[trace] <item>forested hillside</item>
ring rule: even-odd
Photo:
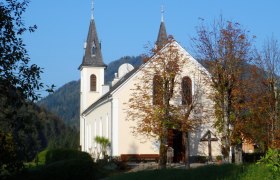
[[[51,149],[56,148],[69,148],[78,149],[79,147],[79,136],[78,131],[74,128],[69,126],[60,118],[55,114],[47,111],[46,109],[40,107],[35,104],[31,103],[28,104],[22,107],[22,113],[28,115],[32,114],[32,118],[34,123],[35,121],[35,126],[37,131],[33,131],[33,137],[37,132],[37,143],[40,143],[39,148],[43,149],[47,147]]]
[[[76,80],[78,81],[72,81],[64,85],[54,92],[53,94],[49,95],[37,103],[42,107],[43,107],[52,112],[58,115],[65,123],[75,127],[79,127],[79,115],[80,95],[79,97],[80,89],[80,80]],[[140,66],[142,64],[142,60],[140,56],[134,57],[127,56],[119,59],[108,64],[107,68],[105,71],[105,80],[106,84],[110,84],[114,77],[114,72],[115,74],[118,70],[119,66],[124,63],[129,63],[136,67]]]

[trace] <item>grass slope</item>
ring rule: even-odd
[[[234,180],[238,179],[245,180],[253,180],[276,179],[280,179],[280,175],[273,175],[267,167],[258,165],[238,165],[240,166],[230,164],[226,165],[215,166],[215,165],[201,167],[193,169],[188,170],[182,169],[166,169],[162,170],[142,171],[137,172],[133,173],[126,173],[110,177],[109,179],[116,180],[146,180],[150,179],[157,180],[178,180],[182,179],[195,180],[221,180],[219,179],[226,180]]]

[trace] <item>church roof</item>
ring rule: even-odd
[[[165,45],[167,44],[168,40],[166,29],[164,21],[162,21],[160,25],[160,27],[156,43],[157,48],[161,48],[160,49]]]
[[[95,22],[93,18],[92,18],[90,22],[89,30],[88,33],[87,40],[85,44],[85,53],[83,58],[82,63],[79,68],[79,70],[82,66],[97,67],[106,67],[106,64],[104,64],[101,51],[101,45],[98,39]]]

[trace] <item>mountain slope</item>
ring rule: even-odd
[[[43,107],[49,111],[58,115],[65,123],[78,128],[79,126],[80,91],[80,80],[76,80],[78,81],[72,81],[64,85],[55,91],[53,94],[49,95],[38,102],[38,106],[39,105]],[[136,67],[140,66],[142,64],[142,60],[140,56],[135,57],[131,57],[127,56],[119,59],[108,64],[107,68],[105,71],[105,83],[108,84],[112,81],[114,77],[114,73],[118,71],[119,66],[124,63],[129,63]]]
[[[66,123],[77,127],[78,123],[77,119],[79,118],[79,105],[80,99],[79,95],[80,91],[80,82],[79,80],[77,81],[72,81],[64,85],[57,90],[52,94],[49,95],[45,98],[41,100],[38,104],[48,110],[57,115]]]

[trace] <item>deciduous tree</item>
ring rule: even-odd
[[[189,132],[193,131],[197,126],[203,122],[202,104],[199,100],[203,88],[199,88],[199,84],[195,90],[195,92],[192,92],[192,82],[189,83],[190,78],[187,78],[185,84],[183,82],[184,76],[190,76],[183,71],[190,62],[189,58],[184,56],[176,44],[172,37],[169,37],[168,44],[162,49],[153,49],[151,55],[147,56],[146,63],[140,68],[138,77],[133,89],[132,90],[133,93],[128,104],[129,107],[127,111],[128,115],[128,120],[132,120],[136,122],[136,126],[132,129],[134,133],[158,139],[160,146],[159,155],[160,153],[159,168],[165,168],[167,160],[166,157],[168,144],[167,140],[168,136],[168,130],[175,129],[183,132],[183,136],[186,153],[186,157],[185,159],[187,167],[189,167],[188,150],[188,140],[187,136]],[[197,82],[199,81],[199,77],[203,77],[201,70],[197,69]],[[188,86],[186,90],[183,90],[182,86]],[[197,116],[193,115],[197,112]]]
[[[221,19],[214,23],[210,28],[203,23],[197,28],[197,37],[193,39],[194,41],[194,46],[197,53],[197,57],[205,63],[211,73],[213,92],[211,96],[212,99],[215,103],[215,113],[217,120],[215,125],[222,135],[222,152],[227,162],[231,161],[229,158],[230,148],[232,145],[240,143],[239,138],[234,140],[233,136],[238,130],[235,125],[243,118],[244,107],[243,103],[244,97],[242,92],[244,88],[245,69],[251,58],[251,44],[253,37],[250,37],[248,31],[241,28],[240,24],[229,21],[224,21],[221,16]]]
[[[261,79],[262,84],[259,85],[263,88],[262,91],[261,101],[263,102],[256,106],[261,108],[262,104],[263,115],[267,116],[263,120],[265,124],[266,129],[266,140],[267,146],[264,148],[267,149],[270,147],[280,147],[280,135],[279,106],[279,99],[280,101],[279,92],[279,83],[280,61],[280,50],[278,42],[274,37],[270,37],[272,38],[266,40],[263,46],[263,48],[260,52],[256,52],[256,59],[258,64],[258,68],[261,69],[259,76]]]
[[[2,162],[0,169],[2,173],[4,169],[10,171],[21,169],[24,161],[30,158],[30,156],[38,146],[37,139],[34,135],[36,132],[35,123],[33,114],[29,110],[29,101],[33,101],[39,99],[38,90],[43,89],[43,85],[40,81],[40,74],[43,70],[35,64],[30,64],[30,59],[23,41],[22,36],[26,31],[33,32],[36,28],[36,26],[26,27],[22,18],[22,14],[24,13],[29,2],[29,0],[6,0],[0,2],[0,136],[4,143],[3,145],[1,142],[1,155],[5,154],[5,150],[12,152],[11,157],[9,162]],[[2,161],[2,156],[0,160]]]

